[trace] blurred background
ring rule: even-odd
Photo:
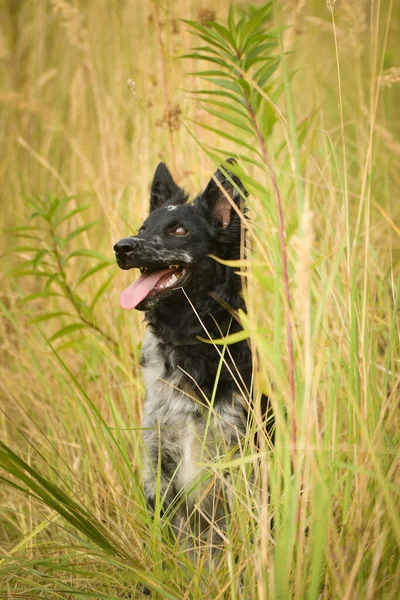
[[[93,419],[79,403],[62,364],[51,352],[41,332],[52,339],[64,362],[107,422],[120,430],[121,439],[128,443],[134,471],[141,442],[133,429],[139,421],[143,394],[138,362],[144,330],[141,314],[122,314],[118,296],[131,279],[113,264],[112,243],[138,229],[148,210],[149,188],[156,165],[162,159],[169,166],[178,184],[194,195],[206,184],[215,167],[200,146],[208,144],[228,153],[234,146],[212,131],[218,121],[204,111],[189,91],[201,89],[201,81],[186,73],[200,69],[194,59],[180,59],[195,43],[181,19],[226,22],[228,1],[50,0],[0,0],[0,391],[1,403],[0,426],[2,439],[30,461],[38,449],[44,454],[48,474],[55,465],[74,489],[76,485],[106,522],[119,521],[114,504],[129,506],[129,493],[93,427]],[[392,309],[400,256],[400,4],[390,1],[279,0],[276,4],[276,21],[283,29],[296,120],[301,130],[304,183],[314,211],[315,261],[334,258],[345,232],[342,191],[347,186],[351,225],[359,234],[356,258],[360,283],[364,281],[365,249],[368,245],[368,273],[372,275],[367,297],[354,318],[367,341],[368,330],[376,334],[364,366],[379,357],[383,365],[389,343],[385,330],[386,317]],[[72,290],[79,289],[78,303],[91,306],[90,327],[69,329],[71,307],[61,299],[38,294],[44,289],[39,276],[26,274],[18,265],[32,259],[29,239],[17,240],[15,227],[32,227],[35,208],[27,198],[49,199],[73,196],[72,210],[89,205],[73,217],[73,228],[83,227],[70,249],[90,251],[69,259],[64,272]],[[0,493],[5,510],[0,533],[7,553],[46,519],[57,519],[49,508],[39,507],[7,487]],[[282,191],[289,244],[296,227],[293,173],[284,128],[277,122],[268,141]],[[344,385],[340,371],[348,375],[352,355],[347,350],[347,331],[341,314],[327,312],[325,329],[333,361],[330,395],[340,395]],[[265,294],[269,284],[260,276],[249,302],[254,321],[272,331],[273,298]],[[383,384],[373,402],[378,406],[383,397],[398,398],[398,351],[383,368],[372,375]],[[362,513],[352,512],[349,494],[347,519],[355,524],[348,546],[342,545],[349,565],[359,550],[357,534],[364,526]],[[122,537],[135,553],[136,522],[124,522]],[[334,301],[345,308],[350,286],[337,289]],[[46,526],[39,539],[47,541],[63,537]],[[79,280],[100,261],[105,264],[89,277]],[[239,14],[251,3],[233,2]],[[357,490],[359,502],[368,494],[362,484]],[[322,270],[321,295],[330,274]],[[265,285],[261,309],[257,285]],[[269,228],[266,215],[260,221],[267,235]],[[33,542],[25,541],[24,546],[34,556]],[[396,383],[386,394],[387,377]],[[41,319],[51,308],[56,316]],[[320,372],[324,373],[326,359],[321,357]],[[251,211],[263,211],[255,200]],[[278,106],[286,114],[284,96]],[[270,366],[266,374],[279,378]],[[373,427],[381,427],[378,415]],[[367,201],[368,211],[359,208]]]
[[[202,143],[206,134],[190,124],[190,118],[208,119],[208,115],[196,113],[196,104],[185,92],[200,83],[185,75],[195,64],[178,58],[191,47],[192,40],[180,18],[203,21],[226,18],[229,3],[218,0],[211,5],[183,0],[164,2],[65,0],[2,0],[1,8],[0,51],[1,95],[1,164],[0,177],[3,225],[15,223],[23,209],[21,194],[83,194],[93,202],[97,214],[106,226],[99,237],[104,242],[104,234],[111,241],[145,214],[150,177],[158,160],[163,159],[172,167],[179,182],[193,192],[206,182],[211,167],[190,132],[194,132]],[[346,133],[349,138],[349,176],[357,166],[357,152],[361,151],[368,135],[369,100],[372,69],[383,67],[382,82],[375,134],[385,168],[398,186],[399,124],[397,112],[399,97],[399,8],[388,1],[379,2],[379,42],[386,41],[384,56],[374,58],[376,29],[371,30],[371,3],[367,1],[350,2],[343,0],[336,5],[335,15]],[[297,122],[316,119],[338,140],[338,93],[335,45],[331,16],[325,2],[281,0],[277,5],[281,25],[286,27],[285,44],[290,57]],[[388,32],[386,16],[390,6],[392,15]],[[127,79],[134,81],[134,95],[127,86]]]

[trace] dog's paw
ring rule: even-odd
[[[143,584],[140,584],[138,587],[139,592],[144,596],[146,597],[150,597],[152,596],[152,592],[151,591],[148,587]]]
[[[128,600],[145,597],[148,598],[152,596],[152,592],[151,591],[148,587],[143,584],[138,584],[138,585],[135,591],[130,592],[124,597]]]

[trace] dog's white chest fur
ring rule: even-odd
[[[203,449],[203,443],[204,429],[201,427],[196,427],[195,423],[189,421],[185,430],[185,436],[182,440],[181,449],[182,455],[176,476],[176,481],[177,487],[181,490],[185,489],[188,494],[197,483],[197,478],[201,469],[201,462],[205,460]]]
[[[183,380],[182,373],[178,366],[167,374],[164,355],[158,340],[152,333],[148,331],[143,348],[143,376],[146,388],[146,397],[143,418],[143,433],[145,445],[145,492],[147,497],[154,497],[157,478],[157,469],[161,469],[161,485],[165,493],[173,478],[175,491],[171,490],[171,496],[184,490],[190,503],[197,497],[201,489],[197,484],[202,472],[202,466],[214,458],[219,451],[227,448],[234,429],[236,430],[236,422],[233,414],[226,406],[223,414],[214,414],[207,425],[207,413],[198,409],[199,405],[188,395],[194,392],[181,390]]]

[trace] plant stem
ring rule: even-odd
[[[293,348],[293,344],[292,325],[290,313],[291,302],[287,261],[287,254],[285,236],[284,219],[282,201],[276,178],[276,174],[269,160],[268,152],[266,146],[265,141],[258,126],[257,119],[250,101],[247,96],[245,98],[247,107],[261,150],[264,161],[270,173],[272,183],[276,199],[278,211],[280,241],[282,260],[284,285],[287,308],[287,338],[289,365],[289,379],[291,399],[291,426],[292,458],[294,463],[297,431],[295,407],[296,409],[295,384],[295,368]]]
[[[161,31],[161,26],[157,1],[153,1],[153,13],[157,34],[157,38],[160,50],[161,74],[161,79],[163,95],[164,111],[166,116],[169,135],[169,141],[172,173],[176,178],[177,174],[175,151],[173,136],[170,119],[171,117],[171,104],[169,99],[167,77],[167,70],[166,66],[164,44]]]
[[[88,319],[83,315],[70,286],[67,281],[65,272],[63,268],[59,249],[55,240],[55,232],[51,223],[50,224],[50,229],[54,251],[57,262],[58,272],[61,278],[64,289],[68,299],[74,308],[80,320],[86,325],[94,330],[115,346],[119,346],[117,342],[92,321]]]

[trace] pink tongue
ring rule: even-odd
[[[154,288],[163,275],[172,271],[168,268],[142,274],[139,279],[125,289],[120,296],[120,303],[121,307],[127,310],[130,310],[136,307]]]

